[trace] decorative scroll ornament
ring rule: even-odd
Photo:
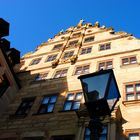
[[[59,61],[58,59],[57,59],[53,61],[52,64],[52,68],[54,68],[58,65]]]
[[[76,61],[78,57],[76,56],[78,55],[74,55],[69,59],[71,60],[71,64],[75,64]]]

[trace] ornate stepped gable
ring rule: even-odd
[[[96,23],[92,25],[91,23],[84,23],[86,22],[82,19],[83,20],[80,20],[78,24],[76,26],[72,26],[67,29],[64,31],[63,29],[52,38],[49,38],[47,42],[44,42],[37,46],[37,49],[36,47],[35,52],[37,51],[43,47],[50,44],[56,44],[54,43],[59,42],[55,40],[57,40],[57,38],[61,38],[58,40],[61,41],[65,40],[69,40],[71,38],[69,37],[70,38],[63,36],[69,33],[71,33],[71,37],[72,37],[72,33],[77,33],[75,32],[79,31],[83,29],[88,30],[88,32],[87,30],[88,34],[86,34],[87,35],[91,34],[89,35],[95,34],[99,32],[108,31],[111,33],[109,34],[116,35],[128,35],[132,36],[132,35],[127,33],[123,31],[121,31],[115,32],[113,28],[112,27],[108,27],[108,28],[103,25],[101,27],[100,24],[97,20],[97,22],[94,22]],[[26,54],[21,58],[28,57],[33,54],[34,54],[34,52],[30,52]],[[95,28],[99,30],[96,32],[92,31],[92,29],[94,29]],[[136,37],[132,37],[130,38],[134,38]],[[85,34],[83,33],[84,36]],[[89,30],[90,28],[91,30]]]

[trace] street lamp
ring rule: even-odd
[[[99,138],[99,134],[101,133],[102,129],[102,124],[100,118],[108,115],[111,116],[111,112],[113,111],[116,104],[120,97],[120,94],[118,88],[112,68],[108,70],[101,70],[97,72],[85,75],[82,75],[77,78],[80,79],[83,90],[85,101],[85,105],[87,109],[90,118],[89,127],[90,131],[91,129],[91,140],[98,140]]]

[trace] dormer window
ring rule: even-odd
[[[71,47],[72,46],[76,46],[78,44],[78,40],[74,40],[74,41],[69,42],[68,46]]]
[[[35,58],[37,59],[33,59],[30,65],[34,65],[38,64],[41,60],[41,58]]]
[[[105,60],[107,61],[100,62],[98,65],[98,70],[104,69],[102,70],[108,69],[112,69],[113,65],[113,64],[112,60]]]
[[[126,101],[133,100],[140,100],[140,82],[131,82],[133,83],[129,83],[125,85],[125,89]]]
[[[84,43],[86,43],[94,41],[94,36],[89,37],[85,38]]]
[[[101,51],[111,49],[111,44],[109,43],[105,43],[107,44],[101,44],[99,47],[100,52]]]
[[[58,50],[62,48],[63,46],[63,44],[58,44],[54,46],[53,50]]]
[[[70,52],[65,52],[63,58],[64,59],[70,58],[72,55],[73,57],[74,51],[68,51]]]
[[[135,64],[137,63],[137,59],[136,56],[130,56],[122,58],[122,65],[126,65]]]
[[[81,33],[82,32],[77,32],[79,33],[75,33],[71,36],[74,37],[80,37]]]
[[[76,67],[76,69],[74,75],[87,74],[89,73],[89,69],[91,67],[88,65],[82,65],[84,66],[80,66]]]
[[[66,77],[68,69],[64,69],[60,70],[57,70],[55,73],[54,78]]]
[[[88,47],[86,48],[82,48],[80,55],[91,53],[92,49],[92,47]]]
[[[45,62],[49,62],[55,60],[57,56],[57,54],[52,55],[48,56],[48,57]]]

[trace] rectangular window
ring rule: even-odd
[[[78,40],[73,40],[75,41],[70,41],[68,45],[68,47],[73,47],[77,45],[78,44]]]
[[[41,58],[37,58],[33,60],[32,61],[30,64],[30,65],[34,65],[38,64],[41,60]]]
[[[81,51],[80,55],[91,53],[92,49],[93,48],[89,47],[87,48],[83,48]]]
[[[0,77],[0,95],[1,97],[10,85],[10,83],[8,79],[7,78],[6,74],[5,74],[1,76]]]
[[[105,126],[103,126],[102,130],[103,128],[103,130],[101,134],[100,133],[100,137],[99,140],[107,140],[107,127]],[[90,128],[85,128],[84,139],[85,140],[91,140],[90,137],[91,133],[89,129]]]
[[[49,113],[53,112],[55,104],[57,100],[58,96],[56,95],[52,95],[50,96],[45,96],[42,101],[40,107],[38,111],[38,114],[42,114]]]
[[[65,52],[63,58],[64,59],[70,58],[72,55],[73,57],[74,51],[69,51],[71,52]]]
[[[76,68],[75,73],[75,75],[85,74],[89,73],[89,65],[83,65],[85,66],[80,66]]]
[[[64,70],[60,70],[56,71],[55,76],[54,74],[54,78],[56,78],[65,77],[67,74],[68,69],[62,69]]]
[[[29,112],[34,102],[35,98],[36,97],[31,97],[33,98],[28,98],[22,99],[22,101],[20,105],[15,114],[17,116],[26,116]]]
[[[54,46],[53,49],[54,50],[58,50],[62,48],[63,46],[63,44],[58,44]]]
[[[45,62],[49,62],[55,60],[57,56],[57,54],[53,55],[48,56],[48,57],[45,61]]]
[[[106,61],[104,61],[99,63],[98,66],[98,70],[104,69],[102,70],[108,69],[112,69],[113,65],[112,66],[112,61],[110,60]]]
[[[138,133],[133,133],[129,134],[128,138],[130,139],[128,140],[140,140],[140,134]]]
[[[37,75],[35,79],[35,81],[38,81],[47,79],[48,73],[41,73]]]
[[[131,83],[133,84],[129,84],[125,85],[126,99],[127,101],[134,100],[140,100],[140,83]]]
[[[136,56],[132,56],[128,57],[122,58],[122,65],[123,65],[136,64],[137,62]]]
[[[66,101],[65,101],[63,110],[67,111],[72,110],[78,110],[80,108],[80,104],[82,97],[82,92],[77,92],[75,93],[68,93],[66,99]]]
[[[94,36],[90,37],[88,37],[84,39],[84,43],[90,42],[94,41]]]
[[[111,44],[109,43],[105,44],[101,44],[99,47],[100,52],[101,51],[111,49]]]

